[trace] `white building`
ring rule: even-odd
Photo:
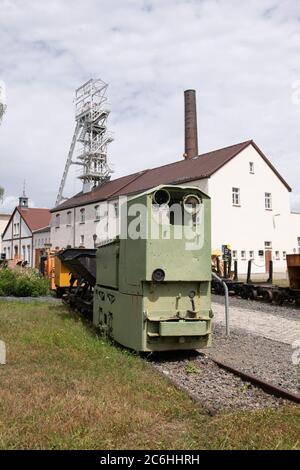
[[[11,216],[10,214],[0,214],[0,254],[2,254],[2,235]]]
[[[39,259],[38,261],[39,250],[45,247],[45,244],[50,243],[50,223],[51,215],[48,209],[32,208],[28,208],[28,199],[25,195],[19,198],[19,206],[15,208],[7,223],[2,235],[2,252],[9,261],[13,259],[27,261],[29,266],[34,267],[38,267]]]
[[[300,252],[300,214],[292,213],[290,209],[290,196],[291,188],[253,141],[248,141],[242,143],[163,166],[143,171],[107,182],[87,193],[82,192],[69,199],[52,210],[51,233],[52,248],[84,246],[90,248],[98,241],[107,237],[106,226],[103,222],[108,200],[114,205],[109,220],[114,220],[118,211],[118,199],[122,196],[135,194],[160,184],[195,185],[212,198],[212,249],[222,250],[223,245],[230,245],[234,259],[238,260],[239,272],[244,274],[247,270],[247,260],[253,259],[253,273],[266,273],[269,259],[274,260],[274,272],[286,273],[285,254]]]

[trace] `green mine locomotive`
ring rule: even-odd
[[[120,208],[120,234],[116,239],[103,243],[97,248],[96,259],[96,278],[93,290],[93,324],[123,346],[142,352],[173,350],[196,349],[209,346],[211,342],[211,241],[210,198],[195,187],[169,186],[161,186],[128,199]]]
[[[158,187],[128,198],[120,203],[119,235],[114,239],[100,244],[97,249],[68,248],[57,253],[58,260],[54,269],[70,273],[70,286],[65,289],[64,299],[84,315],[93,316],[93,323],[102,332],[122,345],[140,352],[193,349],[209,346],[211,342],[211,223],[210,198],[195,187],[187,187],[166,185]]]

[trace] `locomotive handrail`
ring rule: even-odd
[[[225,281],[220,278],[215,272],[212,272],[212,276],[219,282],[223,285],[225,296],[225,316],[226,332],[226,336],[230,336],[229,316],[229,292],[228,287]]]

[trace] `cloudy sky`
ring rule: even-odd
[[[200,153],[253,138],[294,189],[293,208],[300,210],[300,59],[300,2],[296,0],[72,0],[0,0],[0,78],[6,82],[8,109],[0,129],[0,184],[6,188],[6,198],[0,211],[12,209],[26,179],[27,194],[36,206],[53,207],[74,127],[73,91],[89,78],[101,78],[109,84],[108,92],[112,111],[109,123],[115,139],[109,150],[109,157],[115,171],[114,177],[181,159],[183,152],[183,90],[189,88],[197,89],[199,145]],[[73,173],[68,180],[67,195],[80,191],[80,184]]]

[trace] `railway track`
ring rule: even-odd
[[[297,403],[300,403],[300,395],[291,392],[283,388],[273,384],[258,377],[252,374],[250,374],[236,368],[225,362],[214,359],[211,360],[220,367],[224,369],[229,372],[230,372],[244,380],[260,388],[267,393],[277,397]]]
[[[200,403],[209,413],[213,415],[221,411],[252,410],[268,407],[277,407],[291,403],[300,404],[300,395],[263,379],[258,376],[249,373],[237,368],[226,362],[208,356],[198,352],[194,354],[184,353],[185,354],[174,353],[168,353],[161,356],[157,354],[149,360],[157,371],[163,374],[172,384],[189,395],[194,400]]]

